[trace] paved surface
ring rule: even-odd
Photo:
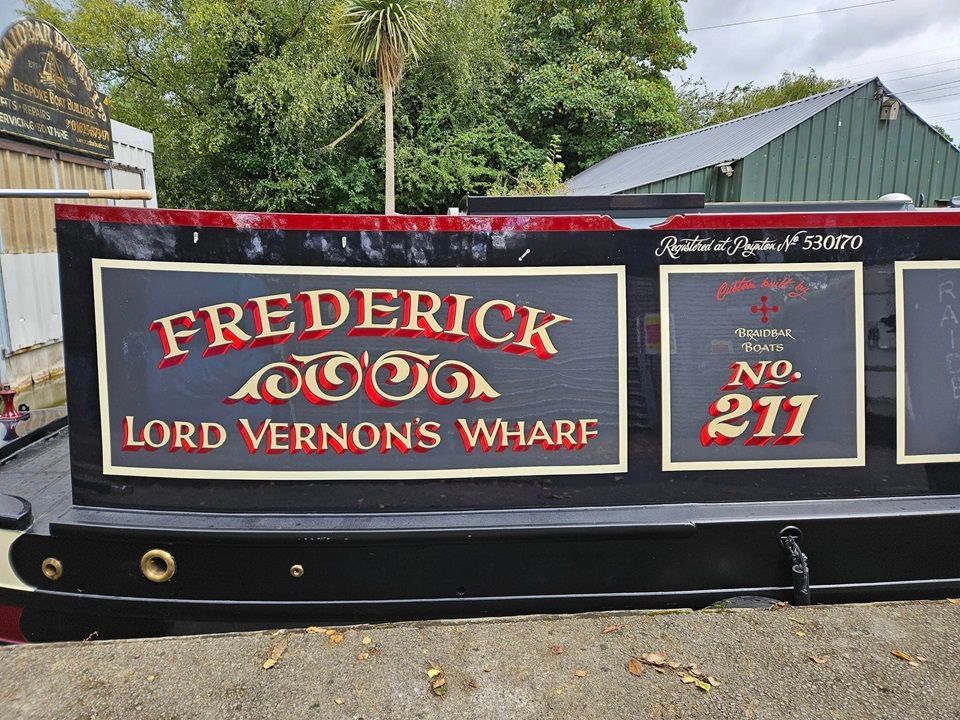
[[[300,718],[430,719],[603,718],[957,718],[960,712],[960,606],[945,601],[872,605],[725,611],[625,613],[363,626],[322,630],[25,646],[0,648],[0,718],[77,718],[207,719]],[[682,681],[683,665],[698,664],[690,673],[713,677],[717,685],[708,692]],[[664,664],[659,672],[640,656],[654,652],[682,665],[678,671]],[[895,651],[920,659],[912,664],[891,654]],[[272,657],[277,663],[267,670],[262,665]],[[442,671],[428,678],[431,667]]]

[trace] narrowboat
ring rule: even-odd
[[[747,597],[798,603],[944,597],[960,591],[960,432],[960,213],[949,207],[919,210],[902,197],[879,202],[712,206],[696,195],[467,199],[457,213],[443,216],[274,214],[56,205],[68,412],[68,426],[34,427],[0,453],[0,637],[34,641],[137,636],[385,620],[640,608],[701,607]],[[2,419],[10,437],[25,413],[9,392]]]

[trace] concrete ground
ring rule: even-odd
[[[305,718],[425,719],[616,718],[945,718],[960,718],[960,603],[947,601],[701,612],[639,612],[414,623],[126,641],[85,642],[0,648],[0,719],[48,718],[214,719]]]

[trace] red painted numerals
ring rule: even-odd
[[[813,403],[819,395],[797,395],[771,394],[753,398],[743,392],[731,392],[722,396],[711,404],[708,411],[712,419],[703,425],[699,434],[702,446],[730,444],[746,434],[743,445],[795,445],[804,438],[803,427]],[[766,360],[751,365],[745,361],[738,361],[732,364],[730,377],[721,390],[779,389],[800,379],[801,373],[793,369],[792,363],[785,360],[770,361]]]

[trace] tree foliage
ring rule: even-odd
[[[777,83],[764,86],[749,83],[715,91],[709,89],[702,78],[696,81],[684,81],[677,93],[681,117],[685,130],[692,130],[744,116],[846,85],[850,81],[843,79],[830,79],[819,76],[812,69],[804,74],[785,72]]]
[[[518,126],[525,128],[527,137],[539,147],[546,147],[554,135],[559,137],[567,169],[575,173],[623,148],[669,135],[681,129],[674,91],[664,72],[685,67],[683,59],[694,50],[678,33],[686,29],[680,0],[512,0],[508,22],[508,44],[515,67],[517,90],[510,105]]]
[[[383,209],[384,141],[381,88],[373,75],[352,63],[337,28],[342,0],[59,0],[25,0],[25,13],[50,20],[72,39],[111,99],[113,118],[154,132],[158,197],[166,206],[302,211],[369,212]],[[664,72],[681,65],[692,48],[681,39],[681,0],[437,0],[429,26],[435,39],[415,67],[407,68],[395,99],[397,209],[402,212],[441,212],[468,193],[552,190],[558,186],[557,171],[571,174],[623,147],[663,136],[681,128],[676,99]]]
[[[373,66],[383,89],[385,129],[385,214],[395,213],[394,92],[398,87],[407,64],[418,60],[430,43],[427,14],[430,9],[430,0],[345,0],[341,12],[340,37],[348,55],[363,66]]]

